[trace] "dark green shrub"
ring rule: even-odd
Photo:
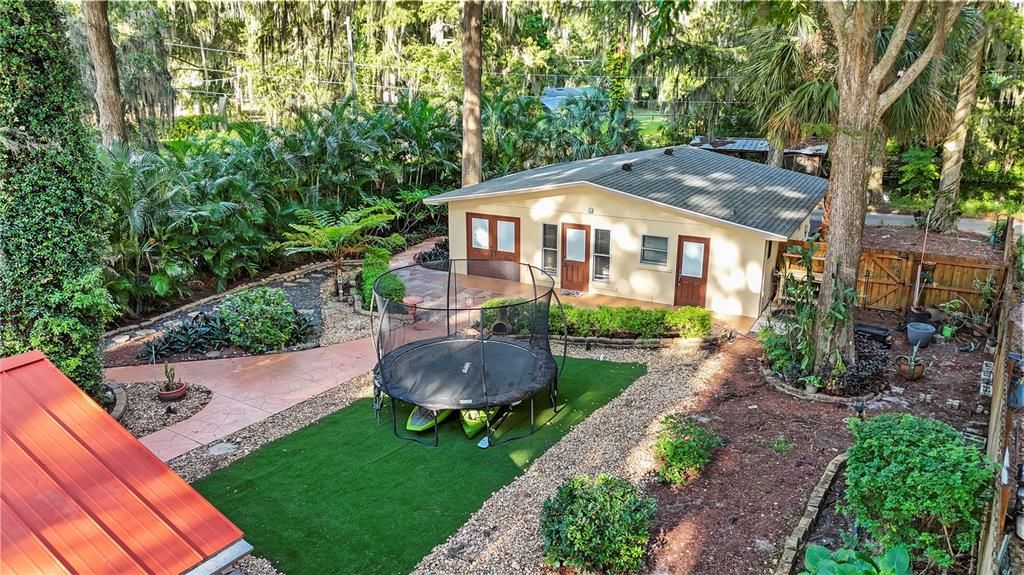
[[[679,486],[685,485],[694,478],[710,463],[714,448],[720,445],[721,441],[713,432],[698,425],[690,418],[677,414],[666,416],[662,420],[655,444],[655,453],[659,463],[658,473],[663,481]]]
[[[111,218],[108,195],[97,170],[95,133],[83,124],[84,96],[59,9],[54,2],[0,1],[0,216],[0,357],[35,349],[45,352],[67,376],[96,398],[102,391],[99,345],[104,326],[114,311],[100,278]]]
[[[169,139],[188,140],[218,130],[222,119],[221,117],[213,114],[197,114],[199,115],[182,116],[177,118],[171,128],[164,134],[164,138]]]
[[[544,538],[545,560],[552,566],[564,566],[610,573],[634,573],[642,568],[650,534],[651,521],[656,508],[656,500],[625,480],[603,473],[595,478],[579,475],[562,484],[556,493],[544,502],[541,520],[541,531]]]
[[[150,362],[154,363],[160,359],[177,354],[198,354],[219,349],[228,343],[229,331],[225,320],[219,313],[209,314],[200,312],[192,318],[184,320],[180,325],[168,331],[162,336],[149,341],[140,348],[137,356]]]
[[[668,311],[665,315],[665,323],[670,330],[675,330],[679,332],[680,337],[703,337],[709,335],[712,330],[712,316],[710,311],[699,307],[689,306],[684,306]]]
[[[257,287],[227,297],[220,311],[228,331],[228,340],[233,344],[251,353],[260,353],[284,347],[291,339],[294,325],[296,312],[283,290],[277,288]]]
[[[617,319],[617,327],[627,337],[631,335],[637,338],[649,339],[661,337],[667,331],[666,316],[666,310],[654,309],[644,309],[633,307],[617,308],[621,310]]]
[[[383,276],[377,289],[380,296],[397,305],[401,305],[406,293],[406,286],[400,279],[393,274],[388,274],[391,254],[387,250],[368,248],[365,253],[363,267],[360,275],[362,304],[363,308],[367,310],[373,305],[373,292],[375,282]]]
[[[956,555],[968,552],[977,539],[994,471],[977,448],[965,445],[959,433],[947,424],[906,414],[889,413],[863,421],[852,419],[849,424],[855,441],[848,451],[845,508],[876,542],[887,548],[903,545],[916,557],[925,558],[945,568],[953,563]]]
[[[901,546],[896,547],[877,557],[872,557],[866,553],[849,549],[841,549],[831,552],[826,548],[819,545],[809,545],[805,552],[805,570],[799,575],[830,575],[834,574],[853,575],[912,575],[907,549]]]

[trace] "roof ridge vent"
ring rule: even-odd
[[[632,169],[632,163],[627,162],[622,164],[621,168],[623,171],[630,172]]]
[[[673,156],[674,152],[673,148],[669,147],[670,148],[665,148],[663,153],[667,156]]]

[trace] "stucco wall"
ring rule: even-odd
[[[610,229],[612,242],[610,280],[606,283],[594,280],[591,269],[590,292],[666,304],[673,304],[677,243],[678,234],[710,238],[706,307],[716,313],[757,317],[764,280],[765,240],[759,233],[723,224],[705,221],[640,200],[586,185],[553,191],[449,202],[449,218],[451,258],[466,258],[466,212],[519,217],[521,224],[521,260],[540,268],[542,263],[541,245],[543,224],[579,223],[591,226],[591,243],[594,229]],[[655,235],[669,238],[668,265],[658,266],[640,263],[641,235]]]

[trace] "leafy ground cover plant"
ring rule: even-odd
[[[721,444],[721,439],[711,431],[699,425],[690,418],[679,414],[663,417],[654,447],[656,456],[659,462],[658,473],[662,480],[677,486],[684,486],[697,476],[711,461],[713,450]]]
[[[701,337],[710,334],[712,328],[711,313],[701,308],[685,307],[672,310],[601,306],[594,308],[577,307],[570,304],[562,304],[564,319],[568,335],[586,337],[640,338],[647,339],[668,336],[671,332],[678,331],[681,337]],[[553,306],[550,313],[549,328],[552,333],[561,333],[563,317],[558,312],[557,307]]]
[[[284,347],[291,339],[296,313],[294,308],[283,291],[277,288],[257,287],[227,297],[220,311],[227,329],[227,338],[229,342],[251,353],[260,353]]]
[[[670,329],[678,331],[681,337],[701,337],[710,334],[712,329],[712,319],[711,312],[703,308],[692,306],[683,306],[669,311],[665,315],[665,323]]]
[[[848,549],[839,549],[833,552],[819,545],[809,545],[805,552],[805,570],[800,575],[911,575],[910,560],[909,555],[905,547],[901,546],[894,547],[879,557],[873,557],[864,552]]]
[[[564,566],[610,573],[636,573],[642,568],[650,536],[651,523],[656,507],[656,500],[628,481],[606,474],[595,476],[579,475],[562,484],[554,495],[544,502],[541,523],[546,563],[556,567]]]
[[[945,568],[951,566],[959,555],[967,553],[977,539],[994,471],[977,448],[965,444],[957,431],[944,422],[891,412],[863,421],[852,419],[849,424],[855,441],[848,452],[845,501],[842,506],[868,534],[872,540],[888,548],[904,545],[915,558]]]

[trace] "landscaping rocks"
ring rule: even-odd
[[[162,382],[141,382],[123,385],[128,397],[128,407],[120,421],[123,426],[136,437],[143,437],[170,425],[187,419],[198,412],[209,402],[211,395],[210,390],[197,384],[190,384],[186,396],[179,401],[167,402],[159,400],[156,393]]]
[[[356,313],[351,305],[339,302],[334,294],[334,285],[331,277],[322,282],[320,286],[321,310],[323,317],[322,331],[320,339],[320,345],[327,345],[345,342],[370,336],[370,316]]]
[[[282,575],[267,559],[254,555],[249,555],[239,561],[236,565],[244,575]]]

